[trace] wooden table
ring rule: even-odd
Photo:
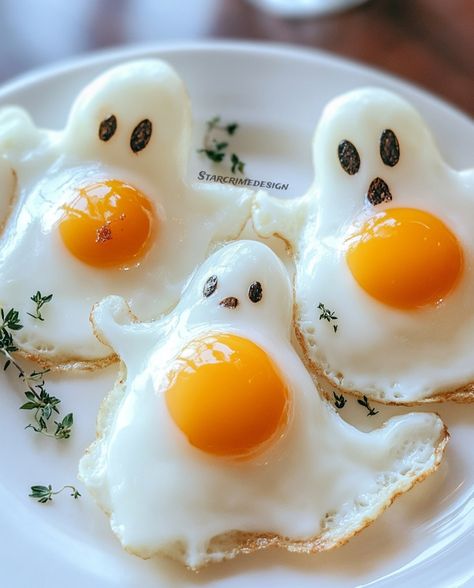
[[[474,116],[474,0],[373,0],[349,11],[324,17],[293,20],[279,18],[263,12],[244,0],[187,0],[181,3],[175,0],[68,0],[62,3],[52,0],[1,0],[0,5],[0,82],[32,68],[99,48],[143,42],[224,38],[276,41],[323,49],[382,68],[432,91]]]

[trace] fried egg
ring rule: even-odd
[[[278,200],[262,194],[258,196],[253,212],[254,227],[261,236],[278,235],[288,243],[295,258],[296,328],[307,362],[313,372],[322,373],[340,389],[384,402],[408,404],[439,400],[473,401],[474,397],[474,170],[454,171],[443,161],[432,136],[419,114],[403,99],[385,90],[368,88],[353,91],[335,99],[325,108],[315,134],[313,146],[315,173],[315,182],[305,195],[292,201]]]
[[[38,129],[24,110],[12,106],[0,110],[0,217],[3,221],[0,251],[0,302],[3,307],[14,307],[19,310],[24,326],[15,339],[23,352],[46,364],[83,366],[101,364],[111,359],[110,350],[94,337],[88,318],[93,304],[109,294],[124,295],[135,313],[144,320],[154,318],[175,304],[189,275],[206,256],[213,243],[236,237],[250,215],[251,191],[215,184],[187,185],[185,178],[190,148],[191,115],[189,101],[182,81],[171,67],[162,61],[151,59],[125,63],[102,74],[84,89],[73,104],[66,127],[60,132]],[[35,307],[30,298],[37,290],[46,295],[53,294],[53,300],[41,310],[44,322],[33,318]]]
[[[93,308],[92,320],[98,336],[118,353],[122,362],[122,374],[100,410],[97,438],[80,462],[79,475],[102,509],[110,516],[111,526],[126,550],[144,558],[165,553],[192,568],[273,545],[306,554],[339,546],[372,521],[398,496],[437,468],[449,435],[437,414],[414,413],[389,419],[382,428],[365,434],[344,421],[321,396],[290,342],[293,300],[291,284],[283,264],[267,246],[258,242],[241,240],[218,249],[196,272],[174,310],[156,322],[137,322],[123,298],[110,296]]]

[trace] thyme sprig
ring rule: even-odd
[[[319,320],[325,320],[330,323],[331,323],[338,320],[338,318],[335,313],[336,312],[332,311],[325,307],[324,303],[319,303],[317,308],[321,311],[319,318]],[[335,333],[337,332],[338,328],[338,324],[336,323],[335,322],[332,326]]]
[[[24,410],[33,410],[34,424],[29,424],[26,428],[31,428],[36,432],[57,439],[68,439],[71,435],[73,423],[73,414],[69,413],[60,420],[53,421],[56,428],[52,433],[48,428],[48,423],[54,414],[59,414],[58,406],[61,401],[57,398],[47,393],[44,375],[49,372],[49,369],[27,373],[18,361],[11,355],[19,350],[13,338],[13,333],[23,328],[18,311],[12,308],[6,312],[0,307],[0,352],[6,359],[3,369],[5,371],[11,366],[17,370],[19,379],[28,388],[24,393],[27,400],[19,409]],[[38,300],[51,301],[52,295],[43,298],[38,290]],[[42,303],[37,310],[38,314]]]
[[[206,122],[206,131],[203,143],[203,147],[197,150],[197,153],[204,154],[212,161],[218,163],[223,162],[226,157],[229,145],[228,141],[216,139],[216,132],[222,137],[222,134],[232,136],[240,126],[235,122],[227,124],[222,124],[220,116],[216,116]],[[244,174],[245,163],[241,160],[237,154],[232,153],[230,157],[231,163],[231,173],[235,174],[236,172]]]
[[[373,416],[379,413],[379,411],[370,406],[368,399],[364,394],[363,399],[357,399],[358,404],[364,407],[368,410],[367,416]]]
[[[347,401],[347,400],[343,395],[343,394],[338,395],[335,391],[333,391],[334,401],[336,408],[341,409],[346,405]]]
[[[25,403],[19,408],[25,410],[34,410],[34,417],[35,425],[30,424],[25,428],[32,428],[35,432],[58,439],[68,439],[71,435],[73,423],[73,414],[69,413],[60,421],[53,420],[57,430],[51,433],[48,429],[48,422],[54,413],[59,414],[58,406],[61,401],[57,398],[50,395],[46,392],[44,380],[42,380],[24,393],[29,401]]]
[[[26,313],[33,318],[44,322],[44,319],[40,311],[43,306],[47,303],[51,301],[53,297],[53,294],[48,294],[50,295],[43,296],[39,290],[30,299],[35,303],[36,307],[35,314],[29,313]]]
[[[80,492],[72,485],[67,485],[63,486],[60,490],[54,491],[51,485],[46,486],[40,485],[31,486],[31,492],[28,496],[35,499],[40,503],[44,504],[48,502],[53,500],[53,496],[57,495],[67,489],[71,490],[70,496],[77,500],[81,496]]]

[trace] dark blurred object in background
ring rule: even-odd
[[[0,82],[27,70],[100,48],[149,42],[183,41],[221,38],[276,41],[323,49],[382,68],[418,84],[445,98],[470,114],[474,114],[474,0],[372,0],[347,11],[319,17],[291,20],[270,15],[244,0],[193,0],[182,3],[169,0],[0,0]]]

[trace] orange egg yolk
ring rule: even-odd
[[[453,289],[460,278],[463,268],[463,252],[455,235],[441,220],[429,213],[421,210],[408,208],[393,208],[381,212],[368,219],[362,227],[346,241],[346,259],[353,276],[358,283],[370,296],[387,305],[399,309],[412,309],[438,303]]]
[[[170,384],[166,392],[166,402],[172,419],[193,446],[209,454],[228,457],[249,458],[275,437],[288,421],[289,401],[288,389],[270,358],[261,348],[247,339],[232,334],[217,334],[195,339],[182,350],[170,372]]]
[[[156,220],[151,202],[137,189],[119,180],[107,180],[79,189],[77,195],[70,204],[63,206],[63,214],[59,223],[59,231],[65,245],[72,255],[83,262],[95,267],[122,266],[135,262],[143,256],[151,244],[151,237]]]

